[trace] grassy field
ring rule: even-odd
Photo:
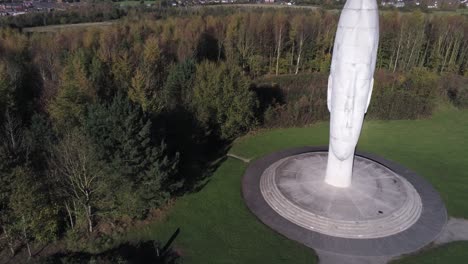
[[[440,193],[446,204],[449,214],[456,217],[468,218],[468,207],[466,201],[468,201],[468,157],[466,153],[468,149],[468,112],[454,109],[445,109],[435,114],[431,119],[421,120],[378,121],[372,120],[365,122],[358,145],[359,150],[375,153],[402,164],[415,171],[430,181]],[[267,131],[244,137],[236,141],[230,152],[250,159],[254,159],[271,152],[286,148],[307,145],[328,145],[328,123],[319,123],[307,128],[292,128]]]
[[[246,164],[236,159],[230,158],[225,160],[210,179],[207,185],[199,192],[191,194],[179,199],[167,218],[163,223],[156,223],[125,238],[126,240],[155,239],[166,241],[177,228],[181,229],[180,233],[175,242],[175,249],[181,253],[184,263],[230,263],[234,264],[241,263],[309,263],[314,263],[315,257],[313,251],[278,235],[259,222],[247,209],[241,197],[240,182]]]
[[[420,253],[420,254],[408,256],[399,260],[391,262],[393,264],[438,264],[445,263],[443,264],[458,263],[468,263],[468,241],[463,241],[461,242],[455,242],[444,245],[431,250],[425,251]]]
[[[133,241],[137,240],[154,239],[165,241],[178,228],[182,229],[176,240],[175,247],[183,256],[184,263],[313,263],[316,258],[312,251],[275,233],[258,221],[246,208],[242,199],[240,183],[244,171],[247,165],[242,161],[232,158],[227,158],[210,178],[205,187],[198,192],[186,195],[178,200],[165,219],[158,223],[154,223],[144,229],[133,232],[121,239]],[[468,147],[468,110],[445,109],[434,115],[431,119],[419,120],[381,121],[367,120],[363,129],[358,149],[379,154],[389,159],[399,162],[416,171],[426,178],[440,191],[451,215],[468,218],[468,207],[465,202],[468,198],[468,159],[465,154]],[[309,127],[267,130],[253,133],[234,142],[230,152],[243,157],[255,159],[277,150],[304,145],[328,145],[328,123],[319,123]],[[455,263],[460,263],[460,259],[467,259],[466,243],[455,244],[425,252],[421,255],[407,257],[399,263],[449,263],[455,259]],[[432,259],[434,254],[442,258],[437,262],[422,262],[422,260]]]
[[[32,27],[28,27],[23,29],[23,32],[43,32],[41,33],[48,32],[55,32],[64,30],[75,29],[83,29],[93,27],[107,27],[112,25],[116,23],[116,21],[106,21],[102,22],[98,22],[82,23],[72,24],[54,25],[46,26]]]

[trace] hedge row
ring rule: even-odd
[[[406,73],[394,73],[386,71],[377,71],[375,75],[375,83],[370,106],[366,118],[387,120],[398,119],[413,119],[426,117],[431,115],[435,108],[437,99],[448,99],[455,105],[459,107],[468,107],[468,78],[457,75],[446,75],[440,76],[423,68],[415,68],[411,71]],[[260,109],[261,123],[266,127],[276,127],[299,126],[322,120],[329,120],[329,115],[326,103],[327,97],[327,87],[328,75],[323,73],[311,73],[313,74],[270,76],[256,80],[253,90],[257,93],[260,103]]]

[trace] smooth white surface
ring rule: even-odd
[[[335,38],[330,74],[328,84],[328,90],[327,105],[330,112],[330,136],[329,155],[326,173],[325,182],[336,187],[349,187],[351,183],[353,157],[362,126],[363,120],[371,98],[379,35],[379,20],[376,0],[348,0],[342,10]]]
[[[337,188],[324,182],[327,156],[328,152],[309,152],[286,157],[272,164],[263,172],[260,182],[260,190],[263,197],[270,207],[287,220],[306,229],[335,237],[362,239],[384,237],[396,234],[412,226],[420,217],[422,210],[422,204],[420,196],[413,186],[407,180],[381,164],[359,156],[354,157],[353,183],[352,188]]]

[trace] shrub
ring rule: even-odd
[[[371,104],[368,111],[369,118],[384,119],[414,119],[419,117],[423,117],[431,115],[435,107],[435,100],[438,94],[437,77],[434,73],[428,71],[422,68],[415,68],[407,74],[378,71],[375,76],[374,88],[372,96]]]
[[[326,105],[326,97],[327,75],[319,72],[314,74],[292,75],[269,77],[261,79],[257,81],[254,89],[260,101],[261,120],[262,124],[266,127],[295,126],[308,124],[320,120],[328,119],[329,114]]]
[[[196,75],[193,100],[192,104],[198,119],[209,131],[214,133],[224,139],[232,139],[246,132],[256,125],[255,111],[258,104],[254,94],[250,89],[250,80],[243,74],[241,69],[234,65],[228,65],[224,63],[218,63],[204,62],[198,65]]]
[[[468,107],[468,78],[458,75],[452,74],[448,74],[441,77],[440,84],[442,94],[446,95],[448,98],[455,106],[464,108]]]
[[[257,80],[254,89],[260,101],[259,115],[262,126],[269,127],[299,126],[329,119],[329,113],[326,105],[328,74],[320,73],[311,74],[270,76]],[[435,107],[435,101],[440,92],[437,82],[439,77],[423,68],[415,68],[408,73],[394,73],[383,71],[376,71],[371,104],[368,111],[368,118],[383,119],[413,119],[431,115]],[[466,85],[451,85],[449,91],[455,90],[457,105],[467,105],[468,90]],[[466,82],[467,78],[460,77]]]

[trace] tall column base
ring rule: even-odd
[[[343,160],[338,159],[334,154],[330,147],[328,155],[328,160],[325,181],[326,183],[333,186],[343,188],[349,187],[351,184],[354,153],[347,159]]]

